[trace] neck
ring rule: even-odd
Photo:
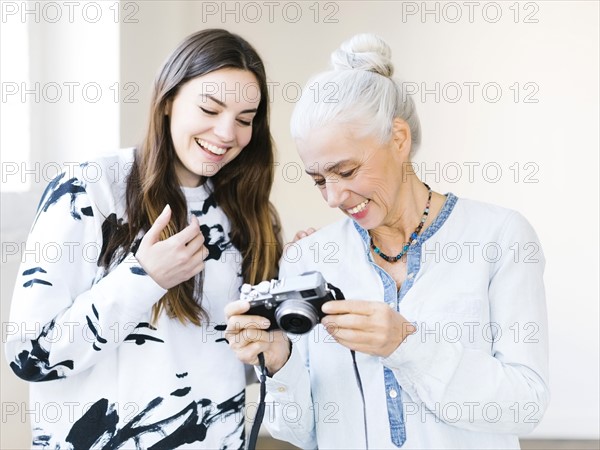
[[[415,175],[407,177],[407,182],[402,183],[396,198],[396,206],[392,218],[388,220],[380,226],[369,231],[374,244],[378,247],[385,253],[389,255],[396,255],[402,250],[406,243],[410,244],[411,236],[419,225],[424,215],[424,211],[428,200],[429,194],[427,187]],[[428,214],[426,220],[420,232],[431,222],[432,218]]]

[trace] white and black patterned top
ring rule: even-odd
[[[154,327],[150,323],[152,307],[166,292],[143,271],[133,254],[125,255],[107,271],[97,263],[116,221],[126,221],[124,200],[126,176],[133,159],[133,150],[124,150],[118,154],[83,164],[71,173],[64,173],[51,182],[44,193],[24,251],[12,303],[10,319],[18,331],[8,337],[6,351],[10,366],[20,378],[32,382],[29,409],[39,412],[30,416],[33,430],[32,448],[73,449],[108,449],[243,448],[245,370],[223,339],[224,305],[239,298],[241,255],[229,241],[229,222],[206,187],[183,188],[190,212],[198,217],[210,253],[205,264],[202,305],[210,317],[201,326],[185,325],[163,313]]]

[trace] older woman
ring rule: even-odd
[[[291,130],[306,169],[330,207],[340,209],[347,217],[297,242],[301,260],[282,263],[281,277],[287,277],[318,269],[327,281],[341,289],[347,300],[324,303],[322,323],[299,339],[291,339],[280,331],[245,332],[247,327],[269,327],[263,318],[244,314],[249,305],[241,300],[228,306],[230,344],[242,361],[257,365],[257,354],[263,351],[270,376],[267,380],[267,403],[274,407],[266,422],[273,435],[304,448],[519,448],[517,435],[532,430],[541,418],[548,402],[547,334],[543,277],[544,259],[534,230],[518,212],[433,191],[411,171],[411,157],[420,142],[420,126],[413,102],[392,77],[391,51],[385,42],[373,35],[357,35],[333,54],[334,70],[314,77],[295,108]],[[313,245],[333,245],[337,253],[315,263]],[[462,248],[460,255],[441,251],[449,244]],[[356,351],[357,380],[349,350]]]

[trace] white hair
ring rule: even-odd
[[[410,128],[412,141],[411,155],[417,150],[421,139],[420,123],[413,100],[403,89],[401,83],[392,77],[394,69],[391,59],[391,50],[387,43],[381,38],[373,34],[358,34],[342,44],[340,48],[332,53],[331,58],[333,70],[321,73],[310,79],[294,109],[291,120],[291,133],[294,140],[306,138],[313,129],[334,124],[352,125],[360,136],[367,135],[375,136],[382,143],[388,142],[392,136],[393,119],[400,118],[407,122]]]

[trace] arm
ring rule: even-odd
[[[43,197],[29,237],[16,284],[11,307],[11,322],[16,332],[9,336],[6,345],[8,362],[17,375],[28,381],[49,381],[78,373],[92,366],[109,352],[117,348],[142,320],[147,320],[150,309],[170,287],[202,270],[206,252],[197,221],[167,240],[158,242],[158,236],[171,217],[167,207],[143,238],[136,256],[129,254],[107,275],[99,268],[98,260],[109,231],[108,223],[87,191],[85,183],[76,177],[64,182],[62,174],[50,184]]]
[[[262,352],[265,358],[265,363],[269,376],[266,381],[267,395],[265,401],[265,411],[264,424],[275,438],[287,441],[302,448],[316,448],[315,428],[305,339],[307,335],[303,336],[292,345],[289,337],[280,330],[266,331],[270,324],[267,319],[259,316],[243,315],[249,308],[249,302],[240,300],[227,305],[225,312],[228,319],[226,336],[230,346],[243,363],[254,365],[259,379],[260,373],[258,354]]]
[[[165,291],[149,277],[143,275],[138,263],[131,254],[108,275],[95,283],[99,270],[96,260],[102,246],[101,215],[88,194],[85,183],[76,177],[65,181],[64,173],[50,183],[41,201],[36,218],[29,235],[16,282],[11,307],[11,323],[16,331],[7,338],[6,353],[11,367],[18,376],[28,381],[48,381],[64,377],[85,370],[122,342],[138,323],[141,316]]]
[[[267,391],[266,400],[266,410],[264,424],[274,438],[289,442],[298,447],[305,449],[317,448],[317,443],[315,425],[314,407],[312,399],[306,348],[306,335],[293,343],[290,356],[285,365],[275,374],[267,378],[266,387]]]
[[[382,358],[382,363],[392,369],[401,386],[417,401],[421,401],[444,421],[444,408],[459,405],[458,420],[451,423],[455,426],[472,430],[518,434],[531,431],[539,422],[549,401],[547,325],[543,278],[544,258],[534,231],[521,215],[514,213],[504,225],[504,236],[500,239],[503,255],[492,267],[488,292],[490,312],[491,336],[488,349],[466,347],[459,342],[436,338],[435,334],[423,332],[427,326],[426,322],[387,358]],[[480,340],[482,327],[490,324],[478,324],[477,333]],[[513,244],[518,245],[522,252],[509,251]]]

